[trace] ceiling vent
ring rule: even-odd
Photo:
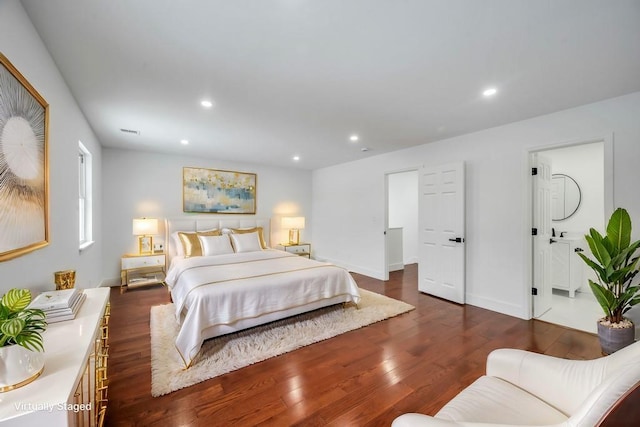
[[[124,133],[134,134],[136,135],[140,135],[140,131],[136,130],[128,129],[121,128],[120,131]]]

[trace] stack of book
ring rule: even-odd
[[[74,319],[82,304],[85,298],[85,294],[77,289],[69,289],[43,292],[36,297],[29,306],[30,308],[43,310],[46,316],[46,320],[49,324]]]

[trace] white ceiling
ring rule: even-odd
[[[640,0],[208,0],[21,0],[25,8],[103,146],[313,169],[413,146],[545,114],[640,90]],[[491,99],[484,99],[480,92],[492,85],[500,92]],[[216,107],[205,111],[199,104],[202,98],[212,98]],[[121,128],[139,130],[140,136],[122,133]],[[358,143],[348,141],[353,132],[361,136]],[[191,142],[185,147],[179,143],[184,137]]]

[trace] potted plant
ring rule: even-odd
[[[0,392],[8,391],[27,384],[39,376],[43,369],[44,363],[44,352],[43,339],[41,333],[46,329],[47,325],[44,312],[39,309],[32,309],[28,308],[32,298],[30,290],[24,289],[11,289],[0,300]]]
[[[598,322],[598,333],[604,354],[610,354],[634,342],[635,330],[633,323],[623,316],[627,311],[640,302],[640,286],[632,284],[633,279],[639,273],[638,267],[639,257],[636,252],[640,246],[640,241],[631,242],[631,233],[632,229],[630,216],[624,208],[618,208],[611,216],[604,236],[591,227],[589,234],[585,236],[594,259],[590,259],[581,253],[577,253],[592,270],[596,273],[597,281],[589,280],[589,285],[605,314]]]

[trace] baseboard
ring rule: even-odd
[[[337,260],[329,258],[325,258],[316,254],[315,259],[319,261],[328,262],[340,267],[344,268],[352,272],[360,274],[380,280],[384,280],[384,275],[382,271],[373,270],[363,267],[352,264],[350,264]]]
[[[528,316],[525,309],[521,306],[516,305],[490,298],[482,297],[467,293],[465,296],[465,302],[468,304],[493,311],[511,316],[527,320],[530,318]]]
[[[389,265],[389,272],[401,270],[405,269],[404,268],[404,263],[395,263]]]
[[[404,261],[405,266],[406,265],[413,264],[417,264],[419,261],[418,257],[412,257]]]

